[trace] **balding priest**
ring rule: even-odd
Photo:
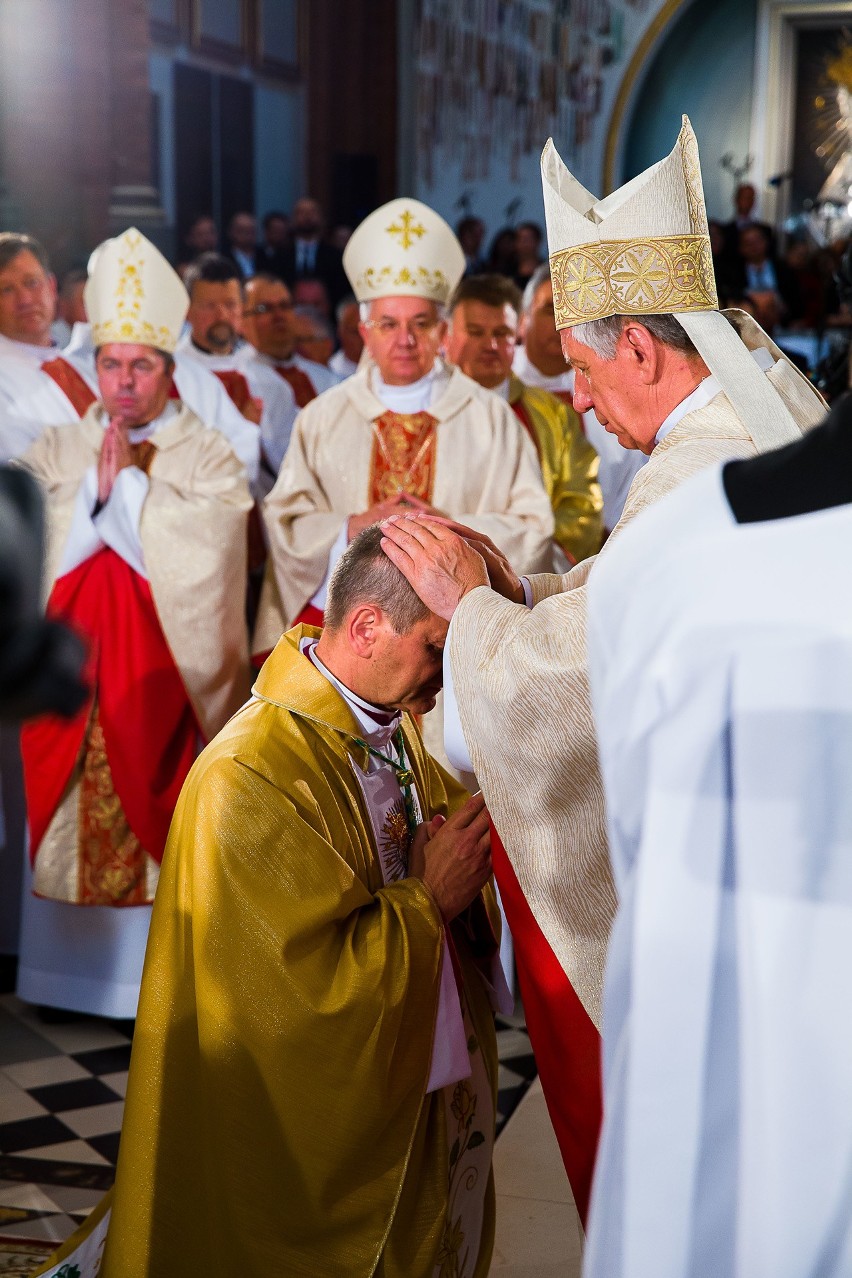
[[[495,870],[515,943],[524,1002],[540,1072],[580,1211],[587,1205],[600,1103],[598,1031],[605,955],[616,901],[607,852],[603,796],[588,689],[586,647],[586,582],[598,558],[588,559],[565,576],[532,576],[525,584],[484,544],[485,560],[450,529],[429,519],[398,518],[388,529],[388,551],[433,611],[452,619],[445,650],[466,746],[507,855],[495,848]],[[670,156],[600,203],[579,185],[549,142],[541,159],[556,320],[565,354],[575,368],[574,405],[580,413],[591,409],[623,446],[650,455],[635,479],[614,537],[639,512],[712,462],[753,455],[795,438],[822,418],[823,400],[758,326],[743,314],[720,315],[717,305],[696,138],[686,117]]]
[[[33,875],[24,901],[18,993],[26,1001],[114,1017],[134,1016],[150,911],[173,807],[200,745],[213,737],[248,695],[248,645],[244,613],[247,517],[251,503],[243,466],[219,432],[209,429],[184,404],[171,398],[173,357],[189,301],[184,286],[157,249],[134,229],[106,245],[86,286],[100,394],[80,422],[45,428],[19,462],[35,476],[45,493],[48,531],[49,613],[67,621],[89,640],[91,699],[70,723],[46,717],[28,724],[21,734]]]

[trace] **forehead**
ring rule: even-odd
[[[197,280],[192,289],[192,301],[228,300],[241,298],[241,291],[239,281],[235,279],[224,281]]]
[[[532,309],[536,311],[548,308],[552,309],[553,305],[553,292],[551,279],[548,277],[542,281],[536,290]]]
[[[370,305],[370,319],[376,319],[382,317],[405,319],[421,315],[436,317],[437,313],[437,308],[435,303],[427,299],[407,296],[390,296],[374,300]]]
[[[104,358],[112,360],[131,362],[146,359],[156,362],[160,362],[162,354],[154,348],[143,344],[123,343],[109,343],[99,347],[99,360]]]
[[[13,276],[36,275],[43,279],[47,279],[47,273],[33,253],[26,249],[22,249],[0,272],[0,279]]]
[[[410,636],[420,642],[441,645],[445,642],[449,627],[449,623],[431,612],[427,617],[417,622],[409,632]]]
[[[282,282],[259,279],[248,280],[245,287],[246,295],[253,302],[271,302],[290,298],[290,292]]]
[[[501,305],[490,305],[475,299],[464,299],[457,308],[466,322],[484,326],[505,326],[515,328],[517,321],[517,315],[513,307],[508,303]]]

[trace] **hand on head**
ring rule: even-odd
[[[449,621],[459,602],[470,590],[482,585],[491,585],[493,589],[516,602],[523,602],[523,587],[505,558],[489,538],[453,521],[423,513],[408,515],[393,515],[383,523],[382,549],[405,576],[418,595],[430,610]]]
[[[409,856],[409,873],[421,878],[430,890],[445,921],[449,922],[466,908],[483,888],[491,873],[489,814],[480,793],[468,799],[464,805],[448,819],[438,816],[418,829]]]

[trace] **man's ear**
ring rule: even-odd
[[[367,661],[372,658],[384,621],[384,615],[380,609],[372,604],[365,603],[357,606],[351,613],[347,622],[347,637],[353,654]]]
[[[658,351],[654,340],[648,329],[640,323],[631,322],[624,326],[620,340],[624,345],[623,349],[634,371],[645,385],[650,385],[655,381],[658,369]]]

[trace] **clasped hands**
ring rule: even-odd
[[[405,511],[418,514],[426,514],[441,518],[444,513],[412,494],[401,491],[383,501],[377,503],[362,513],[349,516],[347,527],[347,537],[350,542],[365,528],[381,523],[392,515]]]
[[[524,603],[524,590],[521,582],[504,555],[487,536],[454,521],[428,512],[394,513],[382,521],[382,549],[403,574],[417,594],[432,612],[449,621],[462,598],[476,586],[489,585],[495,592],[516,603]]]
[[[450,922],[472,902],[485,885],[491,875],[490,836],[489,818],[482,794],[471,796],[448,820],[439,815],[418,827],[409,852],[409,872],[411,876],[420,878],[429,889],[446,923]]]
[[[109,421],[105,431],[97,466],[98,502],[102,506],[108,499],[120,470],[135,464],[133,447],[129,439],[127,430],[120,418],[114,418]]]

